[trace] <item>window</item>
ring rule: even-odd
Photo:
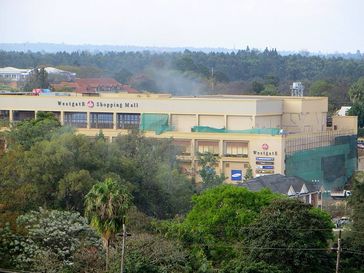
[[[65,112],[64,115],[64,125],[67,125],[72,126],[78,128],[87,128],[87,116],[86,112]]]
[[[248,144],[245,142],[225,142],[224,153],[225,156],[234,157],[248,157]]]
[[[91,113],[90,116],[90,127],[93,128],[108,128],[112,129],[113,127],[113,114],[111,113]]]
[[[208,152],[213,154],[215,155],[219,155],[219,142],[217,141],[198,141],[197,144],[197,152],[200,153],[204,153]]]
[[[0,128],[3,127],[7,127],[9,124],[9,110],[0,110]]]
[[[34,119],[35,117],[35,112],[33,111],[14,111],[13,114],[13,119],[14,121],[18,121]]]
[[[140,114],[128,113],[129,114],[124,113],[121,113],[117,114],[117,128],[120,129],[139,129],[140,119]]]
[[[0,120],[5,120],[9,121],[9,110],[0,110]]]
[[[187,140],[175,140],[174,139],[173,144],[178,147],[182,154],[183,155],[191,155],[191,141]]]
[[[53,111],[50,113],[53,113],[54,117],[58,119],[60,122],[61,120],[61,112],[57,111]]]

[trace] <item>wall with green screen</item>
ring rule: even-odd
[[[319,180],[326,190],[336,189],[344,187],[345,184],[348,179],[355,171],[357,167],[357,158],[356,135],[350,136],[340,136],[336,137],[333,145],[300,151],[295,152],[290,155],[286,155],[285,163],[286,173],[287,176],[297,176],[307,181]]]

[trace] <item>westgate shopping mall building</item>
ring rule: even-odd
[[[332,127],[327,127],[327,119],[328,101],[326,97],[248,96],[237,96],[225,95],[190,97],[175,97],[168,94],[146,94],[103,93],[97,94],[55,93],[34,96],[29,94],[13,94],[5,93],[0,95],[0,118],[3,124],[34,118],[38,111],[52,112],[58,117],[62,124],[76,127],[79,133],[94,137],[102,129],[104,135],[111,141],[120,134],[125,134],[131,129],[140,129],[147,137],[164,138],[172,138],[176,145],[180,146],[182,151],[180,158],[182,169],[193,176],[198,168],[197,154],[208,151],[220,156],[218,169],[227,176],[227,182],[241,182],[248,168],[252,169],[254,176],[274,174],[282,174],[298,176],[306,180],[319,182],[327,189],[341,186],[357,167],[356,140],[356,117],[345,117],[333,116]]]

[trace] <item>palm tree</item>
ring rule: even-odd
[[[103,244],[106,251],[106,271],[108,271],[109,259],[109,245],[115,234],[121,231],[124,217],[127,210],[131,205],[132,197],[126,187],[112,179],[108,178],[103,181],[103,182],[95,184],[85,197],[85,215],[90,221],[91,226],[95,228],[102,238]]]

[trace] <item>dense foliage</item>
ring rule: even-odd
[[[194,240],[198,241],[205,240],[211,240],[215,241],[224,240],[224,241],[231,240],[233,241],[242,238],[240,229],[253,221],[259,214],[261,209],[270,203],[273,199],[280,198],[280,195],[274,194],[267,190],[256,192],[251,192],[245,188],[228,185],[223,185],[205,191],[201,194],[193,197],[193,209],[187,214],[182,226]]]
[[[228,80],[232,81],[259,78],[274,77],[280,80],[301,80],[332,79],[337,77],[355,80],[364,74],[364,64],[362,60],[356,60],[339,58],[327,58],[316,56],[297,55],[280,56],[275,49],[261,51],[248,49],[229,53],[213,52],[209,53],[188,51],[169,53],[152,53],[148,51],[138,52],[107,52],[103,53],[75,52],[70,53],[64,52],[51,53],[31,52],[12,52],[0,51],[0,67],[13,66],[26,68],[46,64],[56,66],[61,65],[98,67],[106,73],[115,73],[120,71],[128,77],[128,71],[134,74],[151,65],[162,68],[171,67],[181,71],[192,71],[202,75],[208,76],[212,66],[219,81]]]
[[[349,205],[352,210],[352,217],[353,223],[351,229],[350,229],[344,233],[342,244],[343,251],[342,256],[341,271],[347,273],[357,273],[364,272],[363,254],[364,254],[364,187],[364,172],[359,171],[355,174],[352,179],[352,195],[349,200]]]
[[[18,229],[22,230],[21,235],[17,234],[13,234],[9,231],[6,233],[0,233],[0,239],[8,242],[5,256],[1,255],[0,263],[6,262],[7,266],[11,266],[28,270],[30,269],[42,271],[47,269],[47,272],[57,272],[73,263],[73,256],[78,249],[82,247],[96,247],[100,246],[100,242],[96,234],[89,226],[85,218],[81,217],[79,213],[63,211],[38,209],[40,211],[31,211],[18,217],[17,221]],[[2,258],[8,259],[3,261]]]
[[[241,252],[239,244],[243,237],[243,231],[259,214],[263,207],[268,205],[272,200],[284,197],[273,193],[268,190],[264,190],[259,192],[252,192],[242,187],[238,187],[230,185],[221,185],[205,190],[201,194],[193,196],[193,207],[182,221],[163,222],[158,225],[158,229],[164,234],[169,237],[180,240],[188,249],[202,260],[205,269],[200,272],[208,272],[212,268],[222,268],[224,264],[233,259]]]
[[[351,108],[350,110],[349,108],[348,114],[351,115],[358,116],[358,125],[360,128],[364,127],[364,77],[362,77],[352,84],[349,90],[350,101],[351,100],[353,104]]]
[[[7,213],[0,216],[7,218],[0,221],[5,222],[11,218],[9,214],[18,214],[40,206],[57,209],[73,209],[83,212],[83,198],[97,181],[102,181],[106,178],[112,178],[118,181],[128,181],[127,185],[134,198],[134,204],[142,211],[149,215],[164,218],[172,217],[176,214],[186,212],[190,206],[190,198],[193,193],[192,185],[185,176],[180,173],[177,165],[176,156],[177,151],[170,140],[160,140],[148,139],[137,133],[125,136],[120,136],[112,143],[107,142],[102,139],[92,140],[83,135],[77,135],[71,130],[59,126],[59,122],[53,122],[53,119],[42,119],[40,114],[36,120],[25,121],[14,126],[6,136],[9,144],[8,150],[0,159],[0,200]]]
[[[108,270],[109,262],[109,248],[111,240],[115,238],[116,234],[122,231],[122,225],[125,224],[126,211],[132,206],[132,198],[125,184],[125,181],[119,182],[109,178],[103,181],[103,182],[95,184],[85,197],[85,215],[89,218],[91,226],[101,235],[106,252],[107,259],[106,260],[106,270]]]
[[[131,237],[126,237],[125,272],[142,273],[210,273],[217,272],[251,273],[332,272],[334,259],[329,244],[332,237],[332,224],[327,214],[302,203],[268,191],[252,192],[243,187],[211,183],[201,191],[196,190],[188,177],[179,172],[176,156],[178,152],[169,140],[148,139],[137,133],[117,137],[113,143],[107,142],[101,131],[94,139],[76,133],[70,128],[61,127],[52,114],[38,113],[37,118],[14,125],[5,135],[9,147],[0,157],[0,267],[63,273],[90,272],[105,272],[105,265],[109,264],[108,273],[120,271],[121,238],[118,234],[124,222]],[[342,272],[362,272],[363,237],[363,174],[359,173],[353,178],[352,195],[350,201],[354,222],[352,229],[343,239]],[[216,173],[209,175],[216,157],[200,157],[200,165],[206,168],[206,179],[214,181],[220,177]],[[97,231],[107,244],[103,251]],[[105,263],[106,252],[110,258],[109,263]],[[90,223],[82,215],[89,216]]]
[[[30,92],[34,89],[40,88],[41,89],[46,89],[50,87],[50,85],[48,79],[48,74],[44,67],[40,67],[42,68],[32,70],[24,85],[24,90]]]
[[[283,272],[329,272],[333,265],[333,260],[328,252],[329,240],[332,239],[332,230],[333,226],[330,216],[326,213],[312,207],[311,205],[305,204],[296,199],[274,200],[270,205],[265,208],[259,216],[249,227],[244,233],[243,248],[249,259],[256,261],[263,261],[271,265],[275,265]]]
[[[200,152],[198,155],[198,159],[200,167],[199,174],[200,175],[202,184],[201,189],[203,189],[216,186],[221,184],[225,181],[226,177],[223,173],[217,174],[216,169],[218,165],[219,157],[216,156],[210,152],[206,152],[202,154]]]

